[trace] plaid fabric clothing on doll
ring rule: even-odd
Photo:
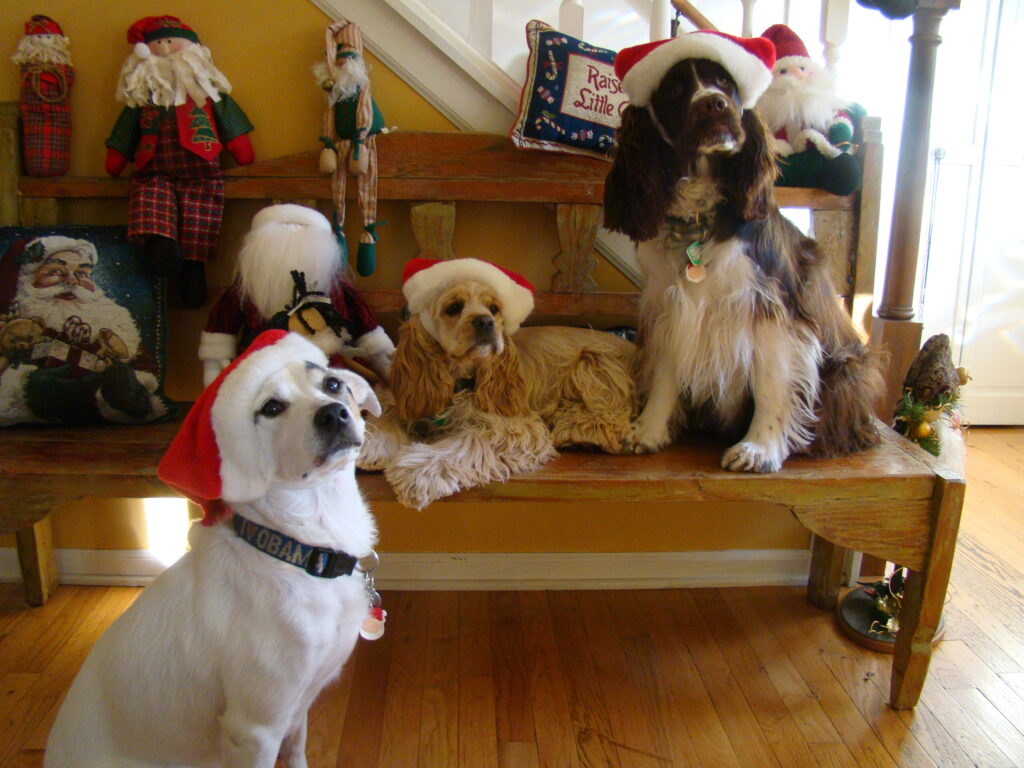
[[[136,170],[131,179],[128,236],[130,241],[142,244],[149,235],[160,235],[177,241],[185,259],[207,261],[213,256],[218,240],[224,201],[223,176],[218,159],[221,149],[233,139],[252,130],[252,126],[238,105],[226,94],[220,94],[220,100],[198,107],[190,100],[180,107],[166,110],[151,106],[124,108],[106,144],[136,162]]]
[[[71,119],[69,101],[70,90],[74,80],[74,69],[68,65],[56,64],[26,64],[22,69],[20,106],[22,149],[25,174],[31,176],[57,176],[66,174],[69,166],[70,156]]]

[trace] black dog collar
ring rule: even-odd
[[[246,542],[258,550],[279,560],[301,568],[314,577],[328,578],[351,575],[358,562],[359,558],[342,551],[308,545],[275,530],[249,520],[236,512],[233,512],[232,524],[236,534]]]

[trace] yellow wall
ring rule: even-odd
[[[35,13],[45,13],[59,22],[70,39],[76,79],[72,94],[73,136],[70,174],[103,175],[104,141],[120,109],[113,96],[120,66],[129,52],[124,32],[139,17],[167,13],[178,16],[195,29],[233,85],[233,95],[256,126],[251,137],[258,160],[317,149],[323,98],[309,70],[321,55],[327,16],[307,0],[247,0],[243,4],[221,0],[179,0],[155,4],[112,0],[2,0],[4,25],[0,25],[0,52],[6,60],[21,37],[21,23]],[[488,551],[490,539],[509,549],[528,551],[560,546],[548,537],[545,546],[524,532],[550,526],[558,510],[532,508],[528,513],[509,504],[481,510],[469,505],[444,505],[428,516],[385,504],[379,512],[384,549],[411,551]],[[546,205],[459,204],[454,242],[456,255],[486,258],[519,269],[536,285],[548,285],[552,272],[551,258],[559,249],[553,210]],[[787,515],[769,515],[773,525],[758,525],[748,514],[721,517],[725,511],[694,507],[685,512],[649,504],[651,519],[676,535],[648,538],[647,547],[654,549],[687,549],[803,547],[807,536]],[[146,546],[139,500],[97,501],[88,499],[63,505],[53,516],[55,545],[63,548],[134,549]],[[456,127],[384,66],[368,55],[375,97],[388,124],[407,130],[454,131]],[[208,312],[170,306],[167,394],[182,401],[194,399],[202,384],[195,349]],[[402,264],[417,252],[409,221],[409,204],[383,201],[379,217],[390,222],[381,231],[377,275],[355,281],[363,287],[398,287]],[[230,280],[234,254],[252,216],[264,203],[228,201],[218,258],[208,266],[211,301]],[[612,504],[589,509],[590,523],[564,516],[567,533],[578,523],[588,528],[587,537],[574,545],[599,550],[623,545],[623,530],[630,525]],[[125,201],[76,201],[62,206],[61,223],[118,224],[126,219]],[[18,69],[10,63],[0,67],[0,102],[18,99]],[[628,290],[631,286],[619,272],[602,260],[595,276],[606,290]],[[642,537],[629,539],[628,548],[644,548]],[[395,318],[380,318],[390,332],[395,330]],[[525,526],[517,522],[524,513],[535,522]],[[0,538],[0,546],[14,546],[11,537]]]

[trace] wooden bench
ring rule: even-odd
[[[846,548],[904,564],[911,569],[896,650],[891,701],[895,707],[913,707],[922,686],[948,580],[963,498],[963,480],[937,468],[930,456],[880,425],[885,436],[879,448],[834,462],[792,458],[781,472],[769,476],[726,473],[717,466],[722,446],[695,440],[653,456],[612,456],[569,452],[534,474],[464,492],[445,501],[458,504],[494,501],[554,501],[568,505],[611,499],[632,502],[768,502],[789,509],[814,535],[808,593],[811,600],[825,608],[835,607]],[[380,199],[415,200],[411,223],[423,256],[451,256],[452,206],[459,201],[538,202],[554,203],[560,243],[550,290],[538,292],[535,317],[570,323],[635,316],[636,293],[597,293],[593,275],[603,182],[609,165],[599,160],[515,150],[504,137],[481,134],[398,133],[381,137]],[[173,423],[147,426],[81,429],[29,428],[0,432],[0,532],[16,529],[28,600],[41,604],[56,584],[47,513],[61,502],[82,497],[147,497],[174,496],[156,477],[156,465],[177,427]],[[778,189],[780,206],[810,209],[813,233],[830,260],[841,297],[863,329],[868,330],[874,275],[882,149],[876,123],[867,123],[862,151],[865,170],[863,194],[838,198],[818,190]],[[57,223],[59,201],[70,198],[122,198],[128,194],[128,181],[103,178],[22,178],[0,186],[0,222],[42,225]],[[329,180],[315,172],[315,153],[309,152],[229,171],[226,186],[228,199],[329,200]],[[399,289],[363,291],[378,313],[397,313],[403,304]],[[381,474],[365,474],[360,483],[370,502],[395,499]]]
[[[858,455],[831,461],[792,457],[778,474],[754,475],[726,472],[717,465],[724,445],[695,438],[652,456],[610,456],[585,452],[566,452],[537,472],[465,491],[445,501],[458,504],[555,501],[567,505],[606,500],[677,503],[758,501],[787,507],[814,536],[808,590],[809,599],[824,609],[836,606],[845,547],[910,567],[893,669],[891,699],[895,708],[915,705],[927,670],[933,636],[940,617],[954,551],[964,491],[964,481],[937,467],[931,456],[880,423],[883,439],[878,447]],[[37,605],[57,582],[48,541],[48,512],[63,501],[85,497],[164,497],[176,495],[158,480],[155,468],[179,425],[168,423],[148,426],[63,429],[36,427],[5,432],[0,447],[0,492],[3,514],[12,511],[39,520],[19,533],[19,550],[30,556],[22,561],[30,601]],[[368,502],[394,501],[394,495],[382,473],[361,473],[360,486]]]

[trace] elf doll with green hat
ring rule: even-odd
[[[215,253],[223,210],[224,193],[220,154],[226,149],[240,166],[252,163],[255,158],[248,134],[254,128],[242,110],[228,95],[232,87],[226,77],[215,67],[209,50],[199,42],[198,34],[173,15],[141,18],[128,29],[127,40],[134,48],[122,67],[116,98],[125,105],[106,143],[106,172],[118,176],[130,161],[134,163],[129,206],[128,239],[144,247],[158,275],[180,278],[182,304],[193,309],[204,304],[206,293],[204,264]]]
[[[356,269],[360,275],[371,275],[375,269],[377,234],[375,230],[386,222],[377,221],[377,153],[375,136],[386,131],[383,118],[373,98],[364,58],[360,29],[353,23],[338,22],[328,26],[326,32],[325,59],[314,67],[314,73],[326,96],[327,105],[324,113],[321,140],[325,145],[320,158],[320,172],[332,174],[332,194],[335,207],[335,228],[344,259],[348,257],[347,243],[342,228],[345,220],[347,179],[350,174],[356,180],[358,199],[364,230],[360,237],[356,260]]]
[[[803,42],[787,25],[777,24],[765,30],[761,36],[771,41],[776,47],[776,61],[772,70],[772,81],[757,103],[757,109],[775,136],[781,174],[777,183],[781,186],[820,188],[838,195],[852,194],[860,187],[861,170],[855,157],[851,153],[855,123],[863,117],[863,108],[837,96],[834,73],[822,68],[810,58]]]

